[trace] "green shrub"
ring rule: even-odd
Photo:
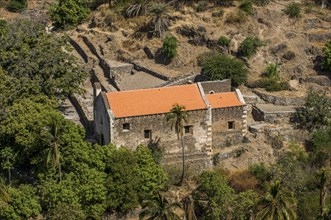
[[[24,11],[27,7],[27,0],[10,0],[9,4],[7,6],[7,10],[11,12],[20,12]]]
[[[264,6],[270,3],[270,0],[253,0],[253,3],[256,5],[260,6]]]
[[[233,1],[235,0],[213,0],[211,1],[217,5],[225,7],[229,7],[233,5]]]
[[[301,16],[301,11],[300,4],[296,3],[289,3],[291,4],[287,5],[284,11],[285,11],[285,15],[286,14],[291,18],[297,18]]]
[[[175,57],[177,53],[177,39],[173,36],[166,36],[163,41],[163,43],[162,52],[166,55],[168,59],[171,59]]]
[[[240,9],[248,14],[253,14],[253,4],[251,0],[243,0],[239,7]]]
[[[229,47],[231,40],[224,36],[221,36],[218,40],[218,45],[219,45],[223,47]]]
[[[326,43],[324,48],[323,49],[323,64],[324,68],[330,71],[331,71],[331,41],[330,41]]]
[[[55,27],[60,28],[68,28],[73,27],[81,23],[87,17],[89,13],[89,9],[86,2],[78,0],[58,0],[57,4],[51,6],[50,11],[50,16],[52,20],[54,23]]]
[[[279,80],[275,78],[265,78],[258,81],[258,87],[265,88],[266,90],[267,91],[271,91],[269,92],[276,91],[289,90],[289,86],[287,81]]]
[[[221,9],[217,11],[212,13],[212,17],[220,17],[224,15],[224,11],[225,10]]]
[[[280,78],[279,73],[278,65],[273,63],[269,63],[267,66],[265,71],[263,75],[268,78],[274,78],[278,79]]]
[[[269,169],[265,164],[261,162],[261,163],[253,165],[248,168],[249,172],[255,176],[256,178],[262,182],[264,182],[268,180],[270,180],[271,176]]]
[[[5,20],[1,20],[0,18],[0,37],[4,35],[7,31],[7,22]]]
[[[239,49],[239,53],[243,56],[247,57],[248,58],[252,57],[256,52],[258,47],[262,46],[262,44],[259,38],[257,37],[247,37],[240,45]]]
[[[218,54],[214,55],[213,55],[205,60],[202,65],[202,70],[201,74],[207,78],[211,80],[216,80],[231,79],[232,83],[232,85],[236,87],[245,82],[247,77],[248,71],[242,61],[235,58],[233,58],[229,56]]]
[[[238,10],[240,11],[234,12],[229,13],[226,19],[226,22],[232,24],[240,24],[245,22],[246,20],[246,14],[242,11]]]
[[[195,9],[197,12],[202,12],[207,10],[208,8],[208,2],[206,1],[199,1]]]
[[[215,50],[210,51],[204,52],[199,55],[198,54],[197,61],[198,66],[202,67],[203,64],[205,60],[206,60],[211,57],[215,55],[216,55],[220,54]]]

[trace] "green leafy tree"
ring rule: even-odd
[[[235,198],[231,201],[231,204],[232,214],[232,218],[235,219],[249,219],[253,214],[253,209],[258,199],[258,194],[252,190],[247,190],[249,191],[241,192],[233,197]]]
[[[134,153],[137,158],[137,163],[138,167],[137,174],[141,183],[140,186],[140,198],[144,199],[148,198],[152,196],[157,192],[164,189],[166,181],[167,181],[167,175],[160,165],[155,163],[155,162],[150,151],[147,147],[143,146],[138,146],[135,152]]]
[[[151,16],[149,23],[154,29],[154,34],[159,37],[160,37],[163,35],[164,31],[166,31],[170,25],[170,17],[167,11],[168,11],[168,5],[167,5],[163,3],[159,3],[155,5],[150,9],[150,18]]]
[[[202,64],[202,70],[201,74],[211,80],[216,80],[231,79],[232,83],[232,85],[236,87],[240,85],[246,81],[248,72],[243,62],[235,58],[230,57],[225,55],[215,54],[217,55],[213,55],[205,60]]]
[[[167,122],[171,125],[171,129],[175,128],[174,129],[177,135],[178,141],[179,139],[182,147],[182,172],[181,179],[179,183],[180,186],[183,182],[185,177],[185,152],[183,136],[184,123],[186,123],[188,119],[188,113],[185,109],[185,106],[180,105],[178,104],[174,104],[172,108],[168,114],[167,115]]]
[[[324,168],[322,168],[318,173],[317,178],[318,176],[318,186],[320,190],[320,216],[324,216],[326,213],[325,214],[326,208],[326,201],[328,189],[327,187],[329,175],[327,170]]]
[[[305,100],[304,108],[298,110],[297,112],[297,116],[299,120],[299,123],[300,127],[307,129],[311,131],[315,129],[324,128],[327,126],[331,125],[331,98],[327,97],[325,92],[319,92],[310,90]]]
[[[239,51],[238,51],[241,55],[246,57],[249,58],[256,54],[258,46],[259,47],[263,45],[258,37],[255,37],[249,36],[241,43],[239,47]]]
[[[9,219],[16,220],[27,219],[38,216],[41,212],[41,207],[39,203],[38,198],[36,195],[36,189],[33,187],[29,185],[20,185],[17,189],[15,188],[9,188],[8,192],[10,197],[10,202],[9,200],[8,206],[5,207],[2,214],[0,216],[4,219]]]
[[[158,193],[154,198],[149,200],[143,201],[142,206],[142,210],[139,215],[139,219],[143,220],[144,219],[165,220],[180,220],[180,217],[175,213],[175,209],[180,208],[180,205],[177,203],[170,203],[165,197]]]
[[[279,181],[275,181],[271,186],[269,191],[264,195],[264,198],[260,201],[259,205],[261,205],[262,209],[258,212],[255,219],[257,220],[270,219],[280,219],[289,220],[296,219],[296,200],[293,194],[282,189],[281,185]]]
[[[173,36],[166,36],[163,41],[163,43],[162,52],[166,55],[168,59],[172,59],[176,56],[177,52],[177,39]]]
[[[323,64],[324,68],[330,71],[331,71],[331,41],[330,41],[326,43],[323,49]]]
[[[50,8],[50,16],[56,27],[61,28],[68,28],[73,27],[79,24],[84,20],[85,20],[89,13],[89,9],[87,6],[87,2],[83,0],[58,0],[58,2]]]
[[[8,176],[9,185],[11,185],[11,171],[14,167],[14,164],[16,160],[16,157],[14,152],[12,148],[8,147],[6,147],[0,150],[1,165],[2,169],[7,170]]]
[[[58,219],[65,220],[74,220],[72,219],[79,220],[85,220],[86,218],[86,217],[79,204],[70,204],[60,203],[58,206],[53,209],[48,211],[47,218],[47,219],[52,220],[60,220]]]
[[[7,22],[4,20],[0,19],[0,36],[3,36],[7,31]]]
[[[4,42],[0,46],[0,65],[4,71],[5,76],[9,75],[8,80],[13,77],[19,82],[21,82],[23,88],[16,86],[19,90],[25,90],[26,93],[30,92],[47,95],[49,97],[58,97],[62,98],[69,95],[83,91],[80,85],[86,78],[88,74],[83,69],[77,65],[74,57],[66,52],[72,50],[68,45],[68,41],[64,38],[50,34],[46,34],[44,26],[27,20],[20,20],[8,26],[7,32],[2,37],[0,34],[0,42]]]
[[[327,127],[329,128],[317,130],[313,132],[311,140],[313,146],[311,158],[314,165],[319,167],[328,166],[331,164],[331,127]]]
[[[194,192],[193,197],[196,204],[195,206],[197,210],[196,213],[199,213],[198,219],[226,219],[229,212],[229,208],[234,195],[233,189],[229,186],[225,177],[223,174],[212,171],[204,171],[200,176],[197,182],[198,186]]]
[[[115,151],[111,154],[107,163],[107,171],[108,175],[106,185],[108,192],[107,198],[108,206],[111,210],[115,210],[121,212],[126,212],[133,208],[138,206],[139,202],[139,196],[138,192],[141,187],[138,174],[137,176],[136,174],[138,170],[137,163],[137,159],[133,153],[133,152],[124,148],[120,148],[119,150]]]

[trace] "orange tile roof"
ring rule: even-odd
[[[193,110],[206,109],[207,107],[202,98],[198,88],[197,84],[192,84],[188,85],[175,86],[159,88],[137,90],[116,92],[107,93],[107,98],[113,113],[116,118],[157,114],[165,113],[169,112],[173,105],[173,104],[177,103],[186,107],[186,110]]]
[[[235,92],[227,92],[223,93],[219,93],[211,94],[207,94],[206,97],[209,103],[213,109],[215,108],[232,107],[237,106],[241,106],[243,105],[238,98]]]

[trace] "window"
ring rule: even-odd
[[[144,130],[144,138],[147,139],[151,139],[152,137],[152,131],[150,130]]]
[[[235,122],[233,121],[229,121],[228,124],[228,129],[230,130],[234,130],[235,128]]]
[[[208,92],[210,93],[208,94],[214,94],[216,93],[212,90]]]
[[[187,134],[193,134],[193,126],[191,125],[187,126],[184,126],[184,133]]]
[[[124,123],[123,126],[123,131],[129,131],[131,127],[130,123]]]

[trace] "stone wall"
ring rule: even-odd
[[[260,91],[254,90],[254,93],[258,95],[261,99],[268,103],[271,103],[275,105],[288,106],[303,106],[305,101],[305,98],[303,97],[293,97],[277,96],[273,95]]]
[[[231,90],[231,80],[227,79],[228,80],[217,81],[213,81],[201,82],[201,85],[205,93],[206,94],[215,93],[230,92]]]
[[[110,119],[107,107],[108,105],[105,99],[106,98],[104,93],[101,94],[103,95],[98,95],[95,100],[94,105],[94,134],[96,139],[101,145],[110,143],[111,139],[110,134],[110,130],[109,126],[111,123],[110,124]]]
[[[180,142],[178,139],[174,129],[172,129],[166,119],[166,114],[158,114],[154,115],[133,117],[114,119],[112,129],[112,142],[118,146],[125,146],[134,149],[141,144],[147,145],[159,141],[159,145],[164,149],[164,161],[168,163],[180,163],[182,150]],[[203,166],[210,163],[210,157],[206,149],[205,144],[207,140],[207,126],[204,121],[206,117],[206,110],[199,110],[195,111],[189,111],[188,121],[185,126],[192,126],[192,130],[188,133],[184,133],[184,144],[187,161],[199,161],[200,165]],[[151,138],[145,138],[145,130],[151,130]],[[124,123],[129,123],[129,129],[123,129]]]
[[[244,110],[244,106],[240,106],[238,107],[232,107],[216,109],[212,109],[212,144],[213,148],[221,148],[229,146],[233,144],[237,144],[241,142],[243,137],[243,130],[245,129],[243,125],[243,118],[242,118]],[[229,129],[229,122],[234,122],[234,129]]]

